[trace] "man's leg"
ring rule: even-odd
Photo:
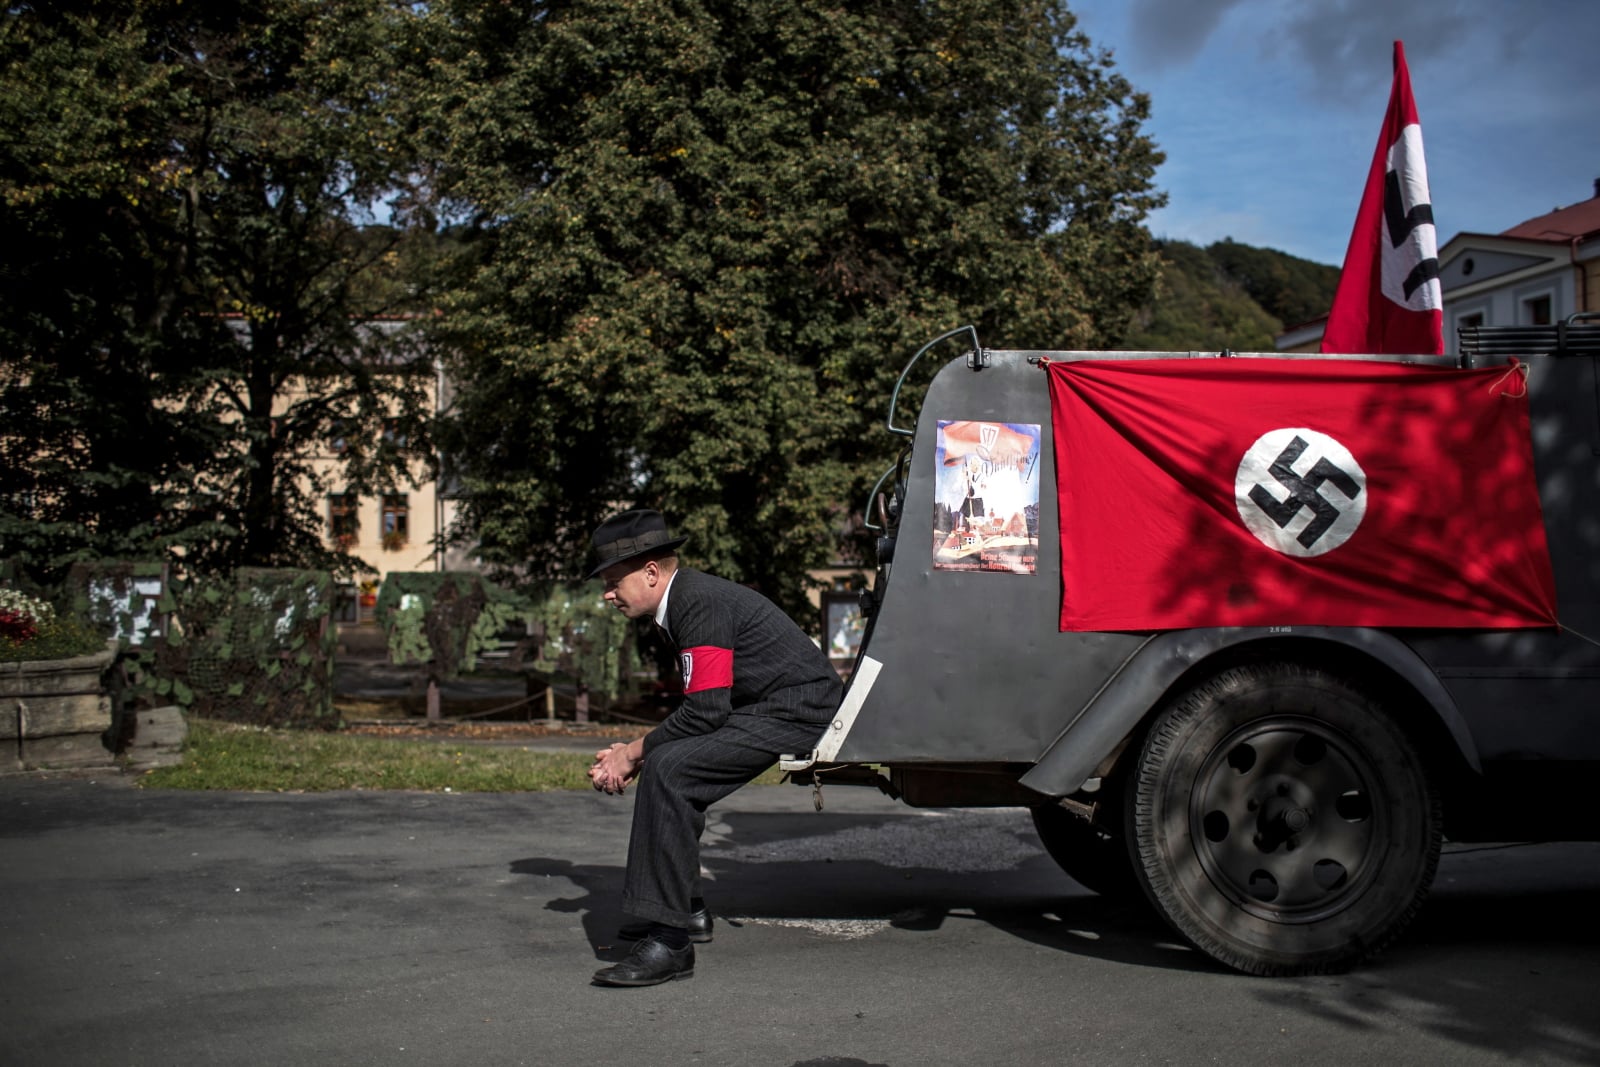
[[[623,898],[624,910],[650,921],[649,932],[622,961],[595,973],[594,983],[613,986],[647,986],[694,975],[695,953],[689,934],[694,889],[699,879],[699,843],[707,807],[757,776],[785,752],[807,751],[814,746],[822,726],[796,724],[761,716],[737,715],[711,734],[663,743],[651,748],[638,783]]]
[[[651,749],[638,781],[622,904],[623,910],[638,917],[675,927],[689,926],[700,869],[698,842],[704,827],[706,809],[773,765],[783,753],[809,751],[816,744],[822,725],[795,723],[766,716],[733,714],[724,726],[709,734],[665,742]]]

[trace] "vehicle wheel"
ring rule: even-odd
[[[1197,947],[1229,967],[1259,975],[1310,974],[1341,970],[1378,952],[1398,935],[1423,901],[1436,871],[1441,839],[1439,801],[1412,743],[1374,698],[1335,674],[1294,664],[1276,663],[1233,668],[1194,688],[1165,709],[1151,727],[1130,785],[1127,817],[1137,876],[1147,895],[1169,923]]]
[[[1034,825],[1047,852],[1067,875],[1092,892],[1114,899],[1138,898],[1141,893],[1124,837],[1109,833],[1057,804],[1049,804],[1031,808]]]

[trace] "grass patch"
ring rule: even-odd
[[[304,730],[265,730],[191,719],[182,765],[154,769],[137,780],[142,787],[198,790],[317,791],[352,789],[383,789],[468,792],[542,791],[591,788],[585,772],[592,759],[582,753],[534,752],[522,747],[458,744],[446,739],[435,741],[407,741]]]
[[[154,769],[136,780],[142,788],[304,792],[355,789],[375,789],[468,792],[533,792],[592,789],[586,773],[593,757],[583,752],[537,752],[523,746],[464,744],[450,738],[416,741],[304,730],[269,730],[191,719],[181,765]],[[774,784],[781,779],[776,766],[757,778],[755,784]]]

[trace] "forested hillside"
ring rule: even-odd
[[[1137,314],[1118,349],[1129,350],[1200,350],[1228,348],[1237,351],[1273,351],[1273,336],[1289,327],[1327,314],[1340,271],[1337,267],[1315,263],[1277,251],[1224,240],[1203,248],[1184,241],[1160,242],[1161,273],[1153,300]]]

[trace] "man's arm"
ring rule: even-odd
[[[641,739],[643,753],[647,753],[654,746],[665,741],[710,733],[723,725],[732,713],[731,686],[722,686],[714,689],[696,691],[687,695],[666,719]]]
[[[684,698],[668,717],[642,739],[644,753],[664,741],[710,733],[723,725],[731,715],[736,643],[738,627],[734,606],[718,595],[714,579],[710,587],[680,579],[704,577],[681,572],[674,585],[669,610],[670,632],[680,651],[678,655],[684,683]]]

